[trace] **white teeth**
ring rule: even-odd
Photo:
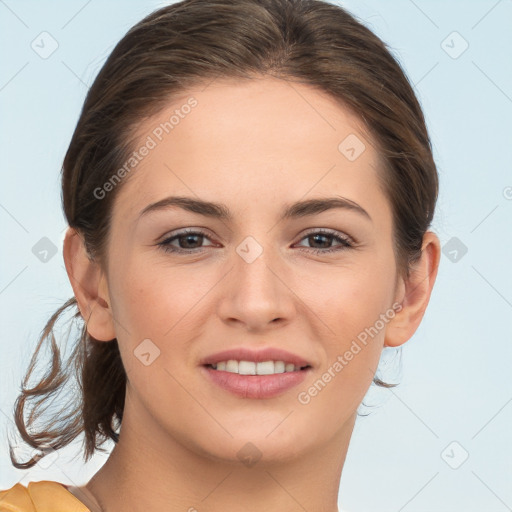
[[[238,373],[242,375],[255,375],[256,373],[256,364],[255,362],[245,361],[240,361],[238,364]]]
[[[248,361],[244,360],[239,361],[235,360],[226,360],[210,365],[215,369],[225,371],[232,373],[238,373],[241,375],[269,375],[300,370],[300,366],[296,366],[292,363],[286,363],[283,361],[272,361],[272,360],[261,362]]]
[[[238,361],[234,360],[228,360],[226,363],[226,371],[234,373],[239,373],[239,365]]]
[[[285,363],[282,361],[276,361],[274,364],[274,369],[275,373],[284,373],[285,371]]]
[[[274,373],[274,362],[272,361],[266,361],[264,362],[258,362],[256,366],[256,373],[259,375],[270,375]]]

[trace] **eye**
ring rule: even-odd
[[[337,234],[333,231],[323,230],[318,230],[310,232],[301,240],[306,240],[310,243],[319,244],[324,248],[310,248],[311,251],[317,254],[324,254],[344,250],[353,247],[353,244],[348,237],[344,237]],[[332,241],[340,242],[338,246],[332,246]]]
[[[208,239],[206,233],[200,230],[194,229],[187,229],[168,238],[157,244],[159,246],[166,252],[192,253],[203,252],[196,250],[202,246],[201,245],[204,239]],[[171,245],[174,241],[178,242],[179,247]]]
[[[187,254],[204,252],[201,250],[204,240],[210,240],[204,231],[197,229],[187,229],[165,239],[157,244],[166,252],[175,253],[183,253]],[[314,244],[319,244],[323,247],[317,248],[313,247],[309,248],[302,246],[305,249],[318,254],[324,254],[339,251],[353,247],[353,243],[349,239],[335,233],[337,232],[326,230],[317,230],[309,233],[301,239]],[[337,246],[332,246],[333,241],[339,242]],[[178,242],[178,246],[172,244]]]

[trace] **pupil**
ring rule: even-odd
[[[322,235],[316,234],[318,235],[314,235],[310,238],[316,239],[320,238],[324,238],[325,242],[324,244],[324,246],[326,242],[328,245],[328,243],[325,239],[328,238],[324,235]]]
[[[194,241],[193,240],[198,237],[203,237],[200,235],[186,235],[185,238],[186,241],[185,244],[187,247],[184,248],[191,248],[189,247],[188,246],[189,243],[192,239],[192,245],[194,245]]]

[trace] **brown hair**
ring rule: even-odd
[[[380,39],[341,7],[319,0],[184,0],[153,12],[129,30],[109,56],[89,90],[63,163],[62,176],[62,200],[67,223],[82,236],[90,257],[103,264],[113,202],[123,183],[116,186],[100,201],[94,194],[127,159],[134,148],[136,127],[189,87],[220,77],[241,79],[267,75],[306,84],[326,93],[357,114],[372,137],[382,161],[379,179],[392,207],[394,245],[398,271],[407,277],[410,266],[420,257],[423,237],[432,220],[438,192],[438,178],[422,110],[403,70]],[[43,330],[15,404],[15,421],[23,440],[35,449],[47,446],[57,450],[84,433],[86,462],[108,438],[117,443],[124,405],[126,378],[116,339],[106,343],[90,337],[74,296],[53,314]],[[74,318],[80,323],[81,333],[67,363],[63,365],[53,333],[54,326],[66,308],[74,308]],[[61,389],[71,377],[77,378],[75,401],[39,429],[28,431],[40,414],[40,408]],[[44,340],[50,340],[52,356],[50,368],[34,387],[27,386]],[[11,461],[16,468],[29,468],[37,462],[37,456],[24,463],[16,462],[11,446]],[[24,410],[32,400],[29,419],[25,423]],[[375,376],[373,382],[384,387],[392,387]]]

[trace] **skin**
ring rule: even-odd
[[[293,511],[299,508],[337,512],[339,483],[358,408],[371,383],[383,346],[399,346],[411,338],[422,320],[437,273],[441,245],[434,232],[425,233],[422,255],[406,281],[398,272],[393,248],[391,207],[378,183],[379,157],[357,118],[319,90],[269,77],[244,81],[221,81],[192,90],[140,126],[140,143],[192,95],[199,104],[145,157],[127,179],[115,201],[105,267],[87,258],[81,238],[70,227],[64,241],[64,260],[82,314],[88,321],[88,332],[99,341],[118,340],[128,380],[121,437],[106,463],[83,489],[105,510],[204,511]],[[200,357],[237,346],[282,348],[306,358],[314,368],[305,382],[273,399],[239,398],[209,382],[198,368]],[[306,405],[296,398],[323,375],[364,329],[374,325],[380,315],[390,311],[395,302],[402,308]],[[225,203],[234,217],[230,222],[214,219],[173,207],[137,218],[144,207],[172,194]],[[279,220],[284,206],[300,200],[335,196],[346,197],[366,210],[371,219],[350,209],[333,209],[303,218]],[[186,228],[204,228],[207,238],[181,238],[181,247],[192,247],[192,254],[166,253],[157,243]],[[338,149],[339,143],[353,133],[367,146],[362,155],[350,162]],[[133,354],[138,345],[148,337],[160,350],[160,355],[147,367]],[[244,260],[235,249],[250,235],[264,250],[251,264]],[[262,457],[250,467],[240,461],[237,452],[250,441]],[[316,229],[329,229],[356,242],[347,249],[332,237],[307,238]],[[312,252],[332,247],[341,250],[325,254]],[[171,244],[180,248],[180,238]]]

